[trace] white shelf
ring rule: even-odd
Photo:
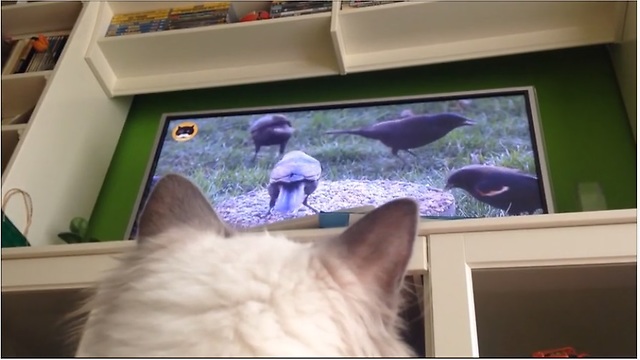
[[[619,39],[624,12],[624,3],[564,1],[550,2],[508,2],[504,1],[484,2],[431,1],[423,2],[401,3],[343,11],[338,19],[344,39],[346,70],[352,72],[472,59],[477,58],[586,45],[614,42]]]
[[[99,6],[96,2],[74,3],[66,2],[63,7],[79,6],[83,9],[76,24],[68,23],[65,27],[70,36],[53,72],[43,72],[2,76],[2,118],[9,118],[35,106],[23,136],[18,143],[16,138],[18,131],[3,131],[3,149],[10,146],[11,142],[4,143],[4,139],[13,135],[14,153],[7,159],[3,151],[2,194],[12,188],[18,188],[28,193],[33,201],[33,216],[28,235],[29,242],[34,246],[60,243],[55,234],[65,230],[73,217],[90,217],[115,149],[131,103],[131,98],[108,99],[83,57],[89,45]],[[20,200],[6,203],[5,212],[19,230],[26,228],[26,216],[24,204]],[[2,6],[2,16],[7,18],[6,7],[12,15],[18,9],[40,12],[45,9],[60,9],[45,2],[22,5],[18,8]],[[2,21],[3,30],[9,24]]]
[[[479,353],[481,357],[498,358],[513,358],[530,357],[534,351],[572,345],[577,351],[588,353],[590,357],[636,357],[637,345],[637,320],[635,315],[637,310],[637,263],[624,264],[560,267],[544,267],[489,270],[473,270],[474,301],[477,327]]]
[[[109,20],[114,12],[113,6],[124,7],[122,2],[114,4],[105,2],[102,7],[93,43],[87,52],[87,61],[110,96],[136,94],[199,88],[237,84],[243,84],[335,74],[338,70],[330,33],[331,12],[247,23],[221,24],[204,27],[113,37],[103,37]],[[156,3],[156,6],[168,7],[167,3]]]
[[[1,131],[15,131],[20,132],[25,130],[28,125],[29,124],[12,124],[10,125],[2,125],[1,127]]]
[[[49,72],[37,72],[35,73],[29,73],[9,75],[5,75],[1,77],[2,94],[2,117],[4,118],[17,116],[34,107],[37,103],[45,87],[47,82],[46,78]]]
[[[40,71],[20,73],[4,75],[3,74],[1,78],[4,83],[5,79],[6,81],[22,79],[27,78],[44,78],[45,80],[49,77],[50,77],[53,72],[53,70],[47,70],[45,71]]]
[[[2,293],[11,292],[86,288],[92,285],[103,276],[104,272],[108,270],[117,264],[117,256],[135,245],[135,241],[113,241],[109,242],[59,245],[51,245],[32,247],[2,248]],[[427,270],[427,261],[426,238],[418,237],[414,244],[413,256],[409,263],[409,275],[423,275]],[[274,232],[272,233],[286,233],[290,238],[303,242],[315,241],[328,235],[322,230]]]
[[[19,147],[20,142],[21,138],[18,131],[4,131],[4,126],[3,128],[1,140],[2,147],[1,150],[1,169],[3,174],[9,170],[15,154]]]
[[[43,1],[41,2],[26,3],[3,6],[1,16],[3,33],[15,37],[22,35],[28,35],[53,32],[66,30],[70,30],[74,25],[82,8],[82,3],[78,1]]]
[[[540,283],[526,283],[527,276],[519,276],[517,271],[548,271],[549,267],[558,272],[572,266],[582,266],[582,274],[588,277],[594,274],[593,268],[604,266],[636,266],[637,256],[637,217],[631,216],[635,211],[616,211],[618,217],[608,217],[592,223],[588,219],[595,220],[597,214],[606,214],[610,212],[593,212],[571,223],[549,223],[548,227],[501,229],[461,229],[456,233],[440,233],[429,237],[429,269],[432,293],[432,304],[436,357],[479,357],[479,328],[476,321],[477,305],[474,299],[477,286],[484,288],[485,293],[501,290],[522,293],[527,285],[532,297],[538,294],[558,293],[563,285],[560,278]],[[609,281],[611,286],[626,287],[629,279],[608,279],[612,272],[596,275],[604,280],[595,285],[597,277],[564,285],[566,291],[588,288],[602,292],[603,282]],[[481,277],[484,271],[498,272],[507,283],[498,283],[500,276],[490,276],[496,283]],[[509,356],[527,356],[520,353]],[[480,280],[476,284],[476,274]]]
[[[92,43],[86,54],[86,59],[109,96],[118,96],[322,76],[436,63],[587,45],[613,43],[621,39],[626,4],[622,2],[458,2],[445,0],[396,3],[357,9],[345,7],[345,11],[335,7],[332,12],[244,23],[224,24],[198,28],[104,38],[112,14],[169,7],[171,3],[104,2],[97,18]],[[245,10],[251,2],[239,2]],[[265,7],[261,1],[255,7]]]

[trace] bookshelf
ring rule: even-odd
[[[67,31],[71,37],[56,67],[50,71],[2,76],[2,109],[12,116],[34,107],[26,123],[2,126],[2,188],[18,187],[32,194],[35,212],[29,236],[32,248],[2,249],[3,300],[7,300],[7,317],[3,319],[3,350],[13,346],[15,353],[44,356],[71,355],[58,324],[81,297],[77,292],[93,283],[101,271],[114,265],[112,257],[133,244],[126,242],[64,245],[55,237],[73,216],[90,217],[135,94],[210,87],[339,74],[593,44],[620,43],[622,23],[635,23],[635,3],[605,2],[542,2],[516,7],[507,2],[486,3],[471,19],[453,2],[436,1],[390,4],[372,8],[334,10],[330,13],[105,39],[110,14],[157,8],[158,3],[146,1],[85,2],[75,15],[46,18],[46,9],[72,15],[70,2],[2,3],[2,30],[23,25],[25,38],[33,31]],[[636,209],[630,210],[548,215],[525,218],[467,220],[456,223],[431,223],[420,228],[421,248],[413,269],[427,270],[425,286],[433,298],[433,321],[425,319],[426,326],[434,330],[430,341],[435,355],[529,356],[528,349],[507,348],[502,340],[512,328],[528,331],[533,325],[524,326],[520,303],[539,313],[566,315],[565,308],[590,311],[579,298],[586,298],[581,289],[597,290],[597,301],[610,299],[612,286],[635,293],[635,263]],[[635,29],[626,25],[618,61],[613,65],[635,70]],[[576,295],[561,301],[567,306],[538,310],[544,296],[557,295],[559,289]],[[19,200],[7,204],[7,213],[19,229],[25,228],[24,209]],[[214,51],[201,53],[203,45],[230,38],[243,40],[228,41]],[[299,31],[300,37],[291,43],[276,41],[275,37]],[[4,18],[19,13],[32,24],[13,24]],[[627,314],[613,302],[606,306],[619,317]],[[543,328],[527,339],[541,339],[552,327]],[[263,2],[238,2],[244,9],[267,4]],[[167,48],[185,51],[166,58]],[[475,311],[477,327],[464,314]],[[580,264],[587,266],[577,271],[560,269]],[[629,86],[628,99],[635,99],[636,89]],[[137,47],[146,47],[154,57],[140,53]],[[332,229],[320,231],[323,237],[335,234]],[[479,257],[484,255],[483,266],[477,267]],[[140,76],[140,65],[150,70]],[[184,71],[199,64],[199,71]],[[621,71],[621,78],[629,77],[629,71]],[[450,15],[451,24],[439,19]],[[623,16],[624,7],[634,8]],[[514,243],[527,245],[514,250]],[[554,271],[542,268],[554,264]],[[528,286],[534,280],[540,288]],[[475,305],[469,291],[475,292]],[[573,282],[577,278],[590,281]]]
[[[76,1],[48,1],[7,3],[3,1],[0,9],[2,34],[14,40],[27,40],[34,36],[68,36],[66,43],[58,49],[57,61],[45,71],[31,71],[16,73],[7,67],[19,60],[20,54],[14,52],[8,57],[1,76],[2,88],[2,194],[13,188],[21,189],[31,196],[33,203],[33,216],[28,235],[29,241],[33,245],[55,242],[55,234],[65,229],[70,219],[76,216],[89,217],[117,142],[131,99],[107,99],[84,59],[84,53],[88,47],[96,13],[91,3]],[[27,221],[27,212],[21,199],[12,199],[3,205],[7,215],[20,231],[24,231]],[[55,47],[49,42],[52,52]]]
[[[69,35],[82,8],[82,3],[77,1],[65,2],[20,2],[12,4],[5,4],[1,7],[2,29],[2,35],[10,37],[13,44],[10,53],[2,69],[2,137],[3,143],[2,152],[2,170],[3,176],[10,168],[14,154],[20,149],[21,141],[28,133],[30,119],[45,89],[48,80],[52,74],[55,63],[53,55],[53,42],[50,52],[35,54],[29,45],[30,38],[41,34],[48,38],[65,36]],[[58,56],[64,49],[63,43],[59,42],[56,48]]]
[[[424,1],[402,2],[362,8],[339,7],[340,2],[335,0],[332,12],[243,23],[222,24],[196,28],[112,37],[104,37],[112,15],[138,11],[167,8],[177,3],[169,2],[122,2],[108,1],[101,4],[100,13],[93,29],[93,41],[86,54],[87,61],[109,96],[116,96],[222,86],[369,71],[579,46],[618,42],[621,37],[626,7],[625,2],[472,2]],[[235,12],[242,14],[248,9],[263,9],[269,2],[237,1],[231,7],[243,7]]]

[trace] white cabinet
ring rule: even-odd
[[[3,305],[2,330],[3,356],[54,357],[61,356],[65,358],[74,354],[75,342],[68,338],[75,324],[69,320],[68,315],[79,306],[87,295],[86,291],[107,271],[117,264],[117,256],[135,245],[133,241],[115,241],[117,242],[43,246],[28,248],[10,248],[2,250],[2,301]],[[427,270],[426,255],[426,237],[418,237],[415,242],[413,256],[410,261],[407,281],[411,283],[414,298],[424,299],[429,295],[421,293],[425,288],[421,284]],[[290,238],[305,242],[339,233],[342,229],[308,230],[286,232]],[[430,338],[430,327],[425,328],[421,320],[417,329],[420,333],[426,332]],[[409,314],[424,313],[421,304],[417,308],[410,310]],[[413,328],[417,328],[414,321]]]
[[[635,311],[636,277],[636,211],[619,211],[617,216],[606,220],[597,218],[597,213],[572,214],[565,224],[559,223],[551,216],[545,216],[549,223],[536,226],[524,223],[519,230],[503,230],[489,227],[457,232],[433,234],[429,236],[428,256],[432,297],[434,348],[436,357],[502,356],[517,357],[531,356],[534,351],[566,346],[573,346],[594,356],[635,356],[635,332],[628,331],[637,327],[635,316],[628,316],[628,311]],[[598,299],[599,307],[593,308],[594,299]],[[581,299],[581,295],[592,300]]]
[[[424,318],[411,318],[414,331],[423,334],[428,356],[450,357],[488,356],[527,357],[534,351],[570,345],[595,356],[635,356],[635,316],[636,302],[636,209],[626,210],[421,223],[408,274],[423,308],[411,314],[422,313]],[[116,256],[135,244],[130,241],[2,249],[3,339],[19,351],[24,348],[30,356],[64,356],[73,353],[58,336],[69,328],[60,320],[81,302],[83,289],[90,287],[107,270],[116,264]],[[282,231],[298,241],[312,241],[337,234],[344,229]]]
[[[33,214],[27,240],[34,246],[62,243],[55,234],[65,231],[71,219],[76,216],[90,217],[116,147],[133,97],[107,98],[83,57],[89,45],[99,3],[52,2],[48,1],[2,6],[2,32],[18,38],[40,34],[55,34],[62,29],[71,34],[53,70],[2,76],[2,115],[10,117],[35,107],[29,121],[21,127],[2,127],[2,194],[13,188],[18,188],[30,194],[33,204]],[[27,224],[27,211],[20,197],[3,204],[4,211],[18,229],[23,231]]]
[[[102,1],[93,32],[93,38],[86,54],[87,61],[109,96],[116,96],[212,87],[342,74],[464,60],[561,48],[619,42],[627,3],[621,2],[555,1],[549,2],[508,2],[410,1],[363,8],[340,7],[340,0],[334,0],[331,12],[242,23],[224,24],[196,28],[112,37],[104,37],[113,15],[141,11],[170,8],[179,2]],[[232,5],[240,15],[252,10],[269,8],[269,1],[234,1]]]

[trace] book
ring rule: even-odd
[[[231,2],[218,1],[186,6],[180,6],[158,10],[133,13],[118,14],[113,16],[105,36],[118,36],[144,33],[176,29],[181,29],[219,24],[228,22],[228,15],[231,4]]]

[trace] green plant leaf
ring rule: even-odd
[[[74,217],[71,221],[69,227],[70,231],[79,235],[83,238],[85,237],[88,229],[88,222],[89,221],[84,218],[80,217]]]

